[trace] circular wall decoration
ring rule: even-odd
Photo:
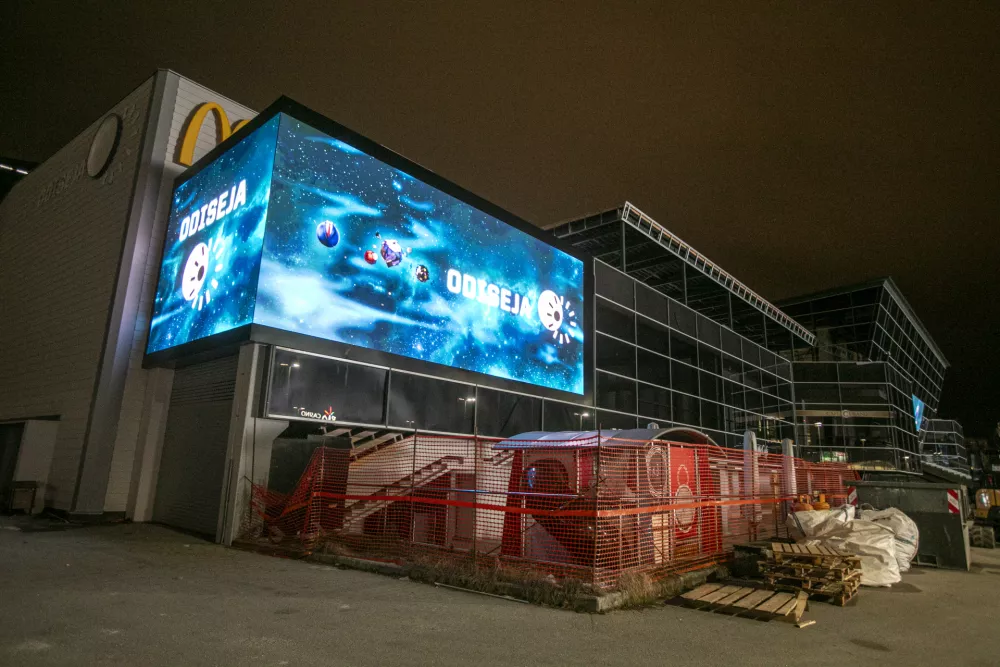
[[[116,152],[121,132],[122,124],[121,117],[113,113],[106,116],[100,123],[91,144],[86,165],[88,177],[98,178],[105,172]]]

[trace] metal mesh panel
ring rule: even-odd
[[[282,495],[255,486],[247,539],[267,540],[284,546],[401,563],[431,558],[435,563],[517,568],[538,574],[575,578],[600,588],[614,588],[623,573],[640,573],[655,578],[712,564],[724,559],[735,544],[785,535],[784,520],[788,502],[800,493],[827,494],[834,505],[846,497],[845,484],[857,476],[844,464],[812,464],[779,455],[676,442],[590,438],[585,440],[535,441],[416,435],[362,451],[318,446],[292,494]]]

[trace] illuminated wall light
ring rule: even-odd
[[[25,170],[21,169],[15,169],[16,172],[23,175],[27,175],[29,172]]]
[[[0,168],[10,171],[14,171],[14,168],[5,164],[1,163],[0,164]]]

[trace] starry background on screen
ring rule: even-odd
[[[583,262],[352,147],[290,117],[281,116],[254,322],[307,335],[578,394],[584,393],[584,340]],[[450,268],[527,297],[531,306],[529,316],[518,316],[448,291],[445,278]],[[569,301],[560,341],[541,325],[537,310],[538,295],[548,289]],[[332,248],[318,240],[317,226],[327,220],[334,224],[340,239]],[[401,263],[390,267],[382,255],[383,243],[396,241],[403,252]],[[375,262],[365,261],[366,250],[374,252]]]
[[[255,290],[265,225],[279,119],[275,117],[230,149],[193,177],[176,188],[174,192],[146,351],[155,352],[248,324],[252,321]],[[221,219],[181,241],[180,232],[182,219],[243,180],[247,181],[247,202]],[[211,246],[207,276],[197,299],[186,301],[181,291],[181,279],[189,254],[201,241]]]

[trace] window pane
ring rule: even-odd
[[[597,404],[602,407],[634,413],[636,408],[636,385],[635,381],[599,372],[597,372]]]
[[[671,400],[670,396],[671,392],[667,390],[640,383],[638,388],[639,396],[639,406],[638,411],[640,415],[662,419],[668,421],[672,420],[671,411]]]
[[[472,433],[475,402],[469,403],[467,398],[475,398],[475,388],[471,386],[393,371],[391,375],[389,397],[389,424],[398,428],[440,431],[454,433]]]
[[[497,391],[480,387],[477,393],[476,407],[477,411],[477,429],[480,434],[488,436],[505,437],[541,429],[542,399],[523,395]]]
[[[636,285],[636,310],[641,313],[647,316],[665,324],[669,322],[668,315],[668,299],[662,294],[640,283]]]
[[[700,374],[700,394],[702,398],[710,399],[716,401],[722,401],[722,384],[723,380],[719,377],[703,371]]]
[[[729,380],[725,380],[723,385],[724,397],[724,402],[728,405],[741,409],[745,409],[745,387]]]
[[[721,405],[705,400],[701,400],[701,426],[706,429],[719,429],[723,426]]]
[[[696,426],[700,426],[699,407],[699,399],[695,397],[675,392],[672,394],[673,414],[673,421],[689,425]]]
[[[599,261],[595,261],[595,288],[596,292],[630,308],[634,307],[633,287],[635,283],[631,278],[607,266]]]
[[[740,336],[726,328],[722,328],[722,349],[736,357],[742,358],[741,340]]]
[[[676,332],[671,332],[671,357],[676,360],[683,361],[692,365],[697,365],[697,344],[693,339]]]
[[[701,316],[698,320],[698,339],[716,348],[721,348],[721,329],[720,324]]]
[[[598,298],[596,309],[597,313],[596,324],[596,330],[610,334],[618,338],[632,342],[634,341],[634,327],[633,314],[621,307]]]
[[[658,352],[665,355],[669,355],[669,331],[666,327],[642,317],[637,317],[637,344],[642,347]]]
[[[835,364],[829,363],[794,363],[793,368],[794,378],[796,382],[837,382],[837,368]]]
[[[577,406],[546,400],[543,407],[544,417],[544,431],[567,431],[590,430],[596,429],[595,410],[585,407]]]
[[[670,302],[670,325],[674,328],[687,334],[693,337],[697,335],[697,320],[696,313],[685,306],[677,302]]]
[[[635,348],[631,345],[603,335],[597,335],[597,352],[596,365],[598,369],[632,377],[635,377]]]
[[[722,353],[702,343],[699,347],[699,364],[702,369],[718,374],[722,374]]]
[[[598,424],[601,429],[615,429],[619,430],[632,429],[636,428],[636,417],[629,415],[625,415],[599,410],[597,414]]]
[[[877,363],[867,363],[857,364],[845,363],[839,365],[840,380],[843,382],[885,382],[885,374],[884,365]]]
[[[367,424],[383,424],[384,393],[387,375],[387,370],[284,350],[275,349],[268,409],[271,414],[301,418],[301,411],[321,416],[329,409],[337,421]]]
[[[724,354],[723,361],[723,375],[728,379],[740,382],[742,382],[743,370],[743,365],[742,361]]]
[[[673,390],[686,392],[694,395],[698,395],[698,370],[674,360],[671,365],[672,370],[671,387]]]
[[[665,387],[670,387],[670,360],[642,350],[638,350],[638,379]]]
[[[840,398],[837,384],[813,383],[795,383],[796,401],[810,403],[840,403]]]
[[[841,399],[844,403],[856,403],[863,404],[868,403],[883,404],[888,402],[888,394],[885,385],[877,384],[848,384],[844,383],[840,385]]]

